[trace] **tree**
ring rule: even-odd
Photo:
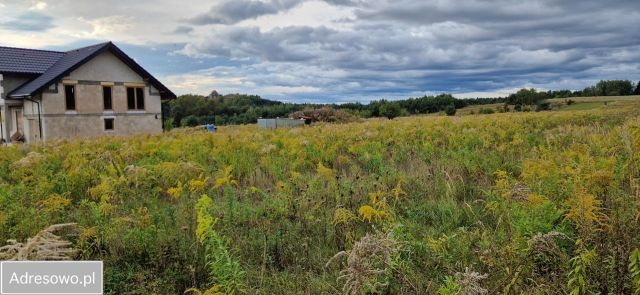
[[[197,116],[190,115],[181,120],[180,126],[186,126],[193,127],[199,125],[200,123]]]
[[[386,117],[391,120],[401,115],[403,110],[400,106],[399,104],[391,102],[384,102],[379,108],[379,112],[380,116],[382,116]]]
[[[540,101],[544,99],[550,98],[550,94],[546,92],[539,92],[535,89],[531,88],[532,89],[526,89],[522,88],[516,93],[509,96],[506,103],[513,105],[536,105]]]
[[[640,80],[637,85],[633,94],[636,95],[640,95]]]
[[[620,96],[631,95],[633,92],[633,86],[630,80],[601,80],[595,85],[594,94],[598,96]]]
[[[453,104],[446,106],[445,112],[447,116],[453,116],[455,115],[457,110]]]

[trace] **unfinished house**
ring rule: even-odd
[[[0,140],[7,142],[31,142],[40,140],[109,135],[124,135],[162,132],[162,101],[177,97],[172,92],[111,42],[109,42],[63,52],[4,47],[0,47]]]

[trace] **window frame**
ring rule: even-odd
[[[146,97],[145,90],[146,86],[126,86],[127,104],[127,110],[130,111],[146,111]],[[133,89],[133,96],[134,104],[133,102],[134,108],[132,109],[130,108],[129,103],[129,89]],[[138,102],[139,96],[138,98],[138,93],[142,94],[142,108],[139,107]],[[141,89],[140,93],[138,89]]]
[[[64,95],[65,111],[72,112],[78,111],[77,110],[77,89],[76,84],[67,83],[65,84],[64,85]],[[67,87],[72,87],[73,89],[73,109],[69,108]]]
[[[103,110],[106,111],[113,111],[114,109],[113,102],[114,90],[112,85],[102,85],[103,106]],[[106,101],[105,92],[105,88],[110,88],[110,92],[109,90],[110,96],[110,108],[106,108]]]

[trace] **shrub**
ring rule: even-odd
[[[323,108],[311,109],[307,109],[290,114],[290,117],[295,118],[310,118],[314,122],[336,122],[340,123],[351,122],[355,121],[357,118],[353,115],[346,112],[342,110],[337,110],[333,108],[329,107],[321,107]]]
[[[192,127],[197,126],[200,124],[200,120],[196,116],[190,115],[181,120],[181,126],[185,126]]]
[[[493,109],[489,108],[481,108],[479,111],[480,114],[493,114],[496,112]]]
[[[535,112],[550,110],[550,103],[548,102],[539,102],[536,106]]]
[[[455,115],[457,110],[453,104],[446,106],[445,112],[447,116],[453,116]]]
[[[523,107],[521,104],[517,104],[514,106],[514,110],[518,112],[521,112]]]

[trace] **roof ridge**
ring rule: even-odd
[[[21,50],[37,51],[44,52],[59,53],[63,54],[66,52],[62,51],[60,51],[41,49],[36,49],[19,47],[7,46],[0,46],[0,48],[18,49]]]
[[[62,53],[67,53],[71,52],[76,51],[87,49],[93,47],[101,47],[113,42],[109,41],[106,41],[108,42],[104,42],[95,44],[82,47],[69,50]]]

